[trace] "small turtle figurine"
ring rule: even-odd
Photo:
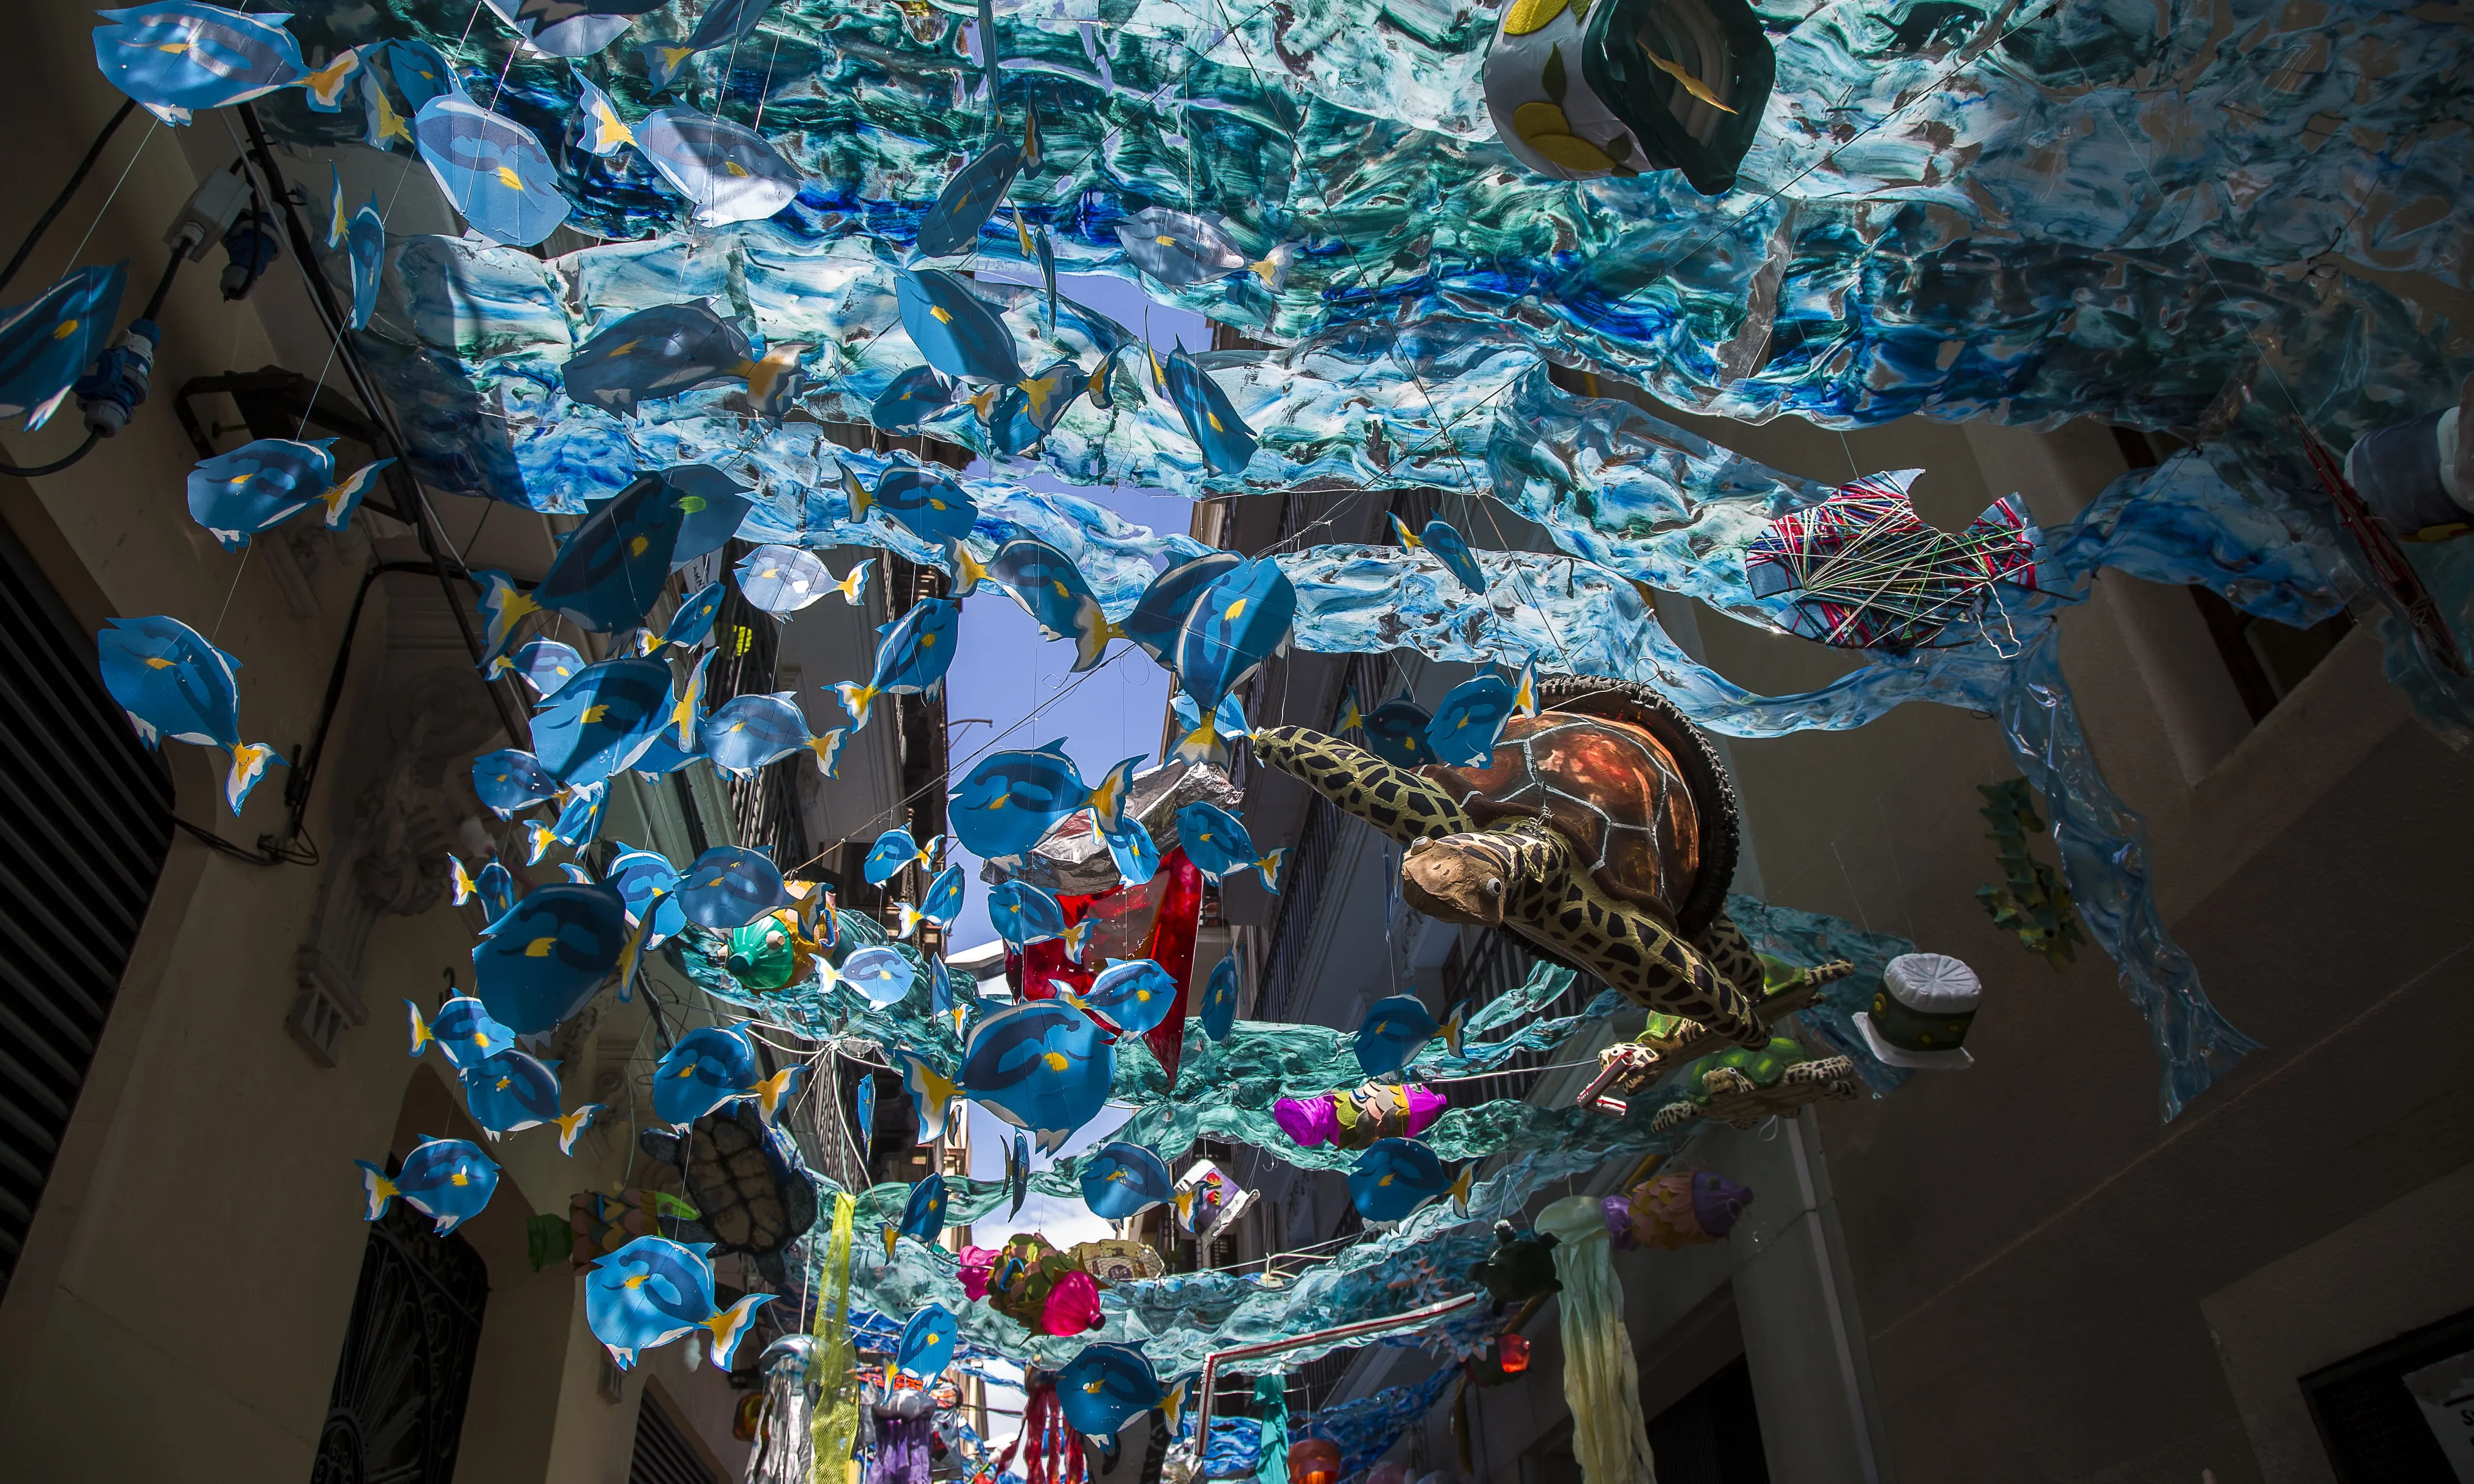
[[[1498,1220],[1493,1229],[1497,1247],[1487,1258],[1470,1267],[1469,1277],[1483,1286],[1493,1300],[1493,1312],[1499,1316],[1508,1304],[1559,1292],[1562,1286],[1556,1275],[1552,1253],[1560,1241],[1554,1234],[1516,1229],[1509,1220]]]
[[[1842,1055],[1815,1058],[1792,1036],[1776,1036],[1761,1048],[1734,1048],[1697,1059],[1683,1070],[1682,1099],[1661,1107],[1650,1123],[1653,1132],[1665,1132],[1695,1117],[1710,1117],[1747,1131],[1773,1115],[1791,1115],[1807,1104],[1829,1099],[1853,1099],[1858,1092],[1853,1061]]]
[[[638,1141],[648,1156],[678,1167],[688,1195],[713,1234],[717,1252],[748,1253],[766,1279],[778,1285],[788,1281],[783,1252],[814,1225],[818,1206],[818,1183],[788,1136],[765,1122],[755,1099],[735,1099],[693,1122],[685,1137],[666,1128],[644,1129]]]
[[[1427,916],[1509,929],[1542,956],[1597,976],[1641,1006],[1694,1022],[1726,1041],[1759,1047],[1770,1034],[1756,1006],[1762,993],[1763,968],[1722,906],[1734,869],[1737,827],[1732,787],[1710,742],[1665,699],[1644,686],[1594,678],[1554,677],[1540,681],[1540,716],[1509,719],[1487,767],[1401,768],[1336,739],[1298,727],[1267,728],[1252,737],[1257,761],[1298,778],[1338,807],[1409,846],[1402,867],[1403,898]]]

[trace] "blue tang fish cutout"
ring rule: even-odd
[[[659,660],[624,657],[593,664],[546,701],[531,722],[535,756],[545,768],[570,785],[601,781],[631,765],[650,744],[669,713],[672,688],[671,668]]]
[[[658,1061],[653,1074],[654,1114],[674,1128],[683,1129],[724,1103],[737,1098],[758,1096],[765,1103],[765,1114],[772,1117],[798,1083],[799,1066],[788,1067],[769,1081],[761,1072],[746,1024],[700,1028],[683,1034]]]
[[[1224,697],[1212,718],[1210,729],[1204,730],[1202,713],[1191,697],[1179,690],[1171,695],[1170,706],[1181,738],[1191,739],[1177,755],[1188,761],[1202,762],[1225,768],[1227,761],[1227,742],[1252,735],[1244,712],[1242,695],[1233,693]]]
[[[676,772],[704,758],[701,750],[692,743],[689,749],[679,749],[669,729],[666,727],[657,733],[652,743],[629,765],[629,768],[646,782],[657,782],[666,775]]]
[[[1260,259],[1249,259],[1227,231],[1222,218],[1154,207],[1136,211],[1115,229],[1128,257],[1141,270],[1169,287],[1179,287],[1214,280],[1242,269],[1250,271],[1275,293],[1282,285],[1295,251],[1283,245]]]
[[[1038,624],[1045,639],[1073,641],[1077,648],[1073,672],[1088,670],[1101,662],[1108,639],[1124,637],[1122,630],[1108,620],[1085,578],[1069,555],[1047,544],[1031,538],[1007,543],[986,565],[986,574],[1001,585]]]
[[[644,947],[651,948],[679,932],[687,920],[675,894],[682,876],[667,858],[651,850],[624,850],[611,862],[605,880],[607,885],[619,893],[630,925],[642,922],[648,906],[652,912],[652,927]]]
[[[716,930],[741,928],[763,913],[791,904],[779,870],[764,855],[746,847],[717,846],[703,852],[686,870],[677,897],[689,923]]]
[[[1344,737],[1351,731],[1362,732],[1365,724],[1365,716],[1354,687],[1345,686],[1335,711],[1333,720],[1327,729],[1334,737]]]
[[[1152,1151],[1128,1142],[1113,1141],[1101,1146],[1079,1161],[1081,1193],[1087,1207],[1095,1214],[1109,1220],[1125,1220],[1171,1199],[1175,1180],[1167,1165]]]
[[[1121,624],[1125,636],[1163,666],[1174,666],[1179,636],[1206,588],[1247,560],[1234,551],[1214,551],[1164,571],[1151,581],[1135,608]]]
[[[550,837],[572,849],[580,849],[596,838],[601,806],[606,797],[608,785],[606,780],[574,786],[559,815],[547,832]],[[532,860],[538,861],[542,852],[537,847]]]
[[[928,364],[951,377],[1010,383],[1024,377],[1013,339],[995,307],[970,288],[968,280],[939,270],[896,270],[897,301],[902,325]]]
[[[1089,389],[1097,405],[1106,407],[1105,397],[1093,388],[1094,378],[1084,374],[1074,360],[1055,361],[1041,371],[1001,389],[992,388],[970,399],[985,424],[990,441],[999,452],[1010,455],[1026,453],[1045,439],[1072,405],[1074,398]]]
[[[710,1333],[713,1363],[726,1373],[755,1310],[777,1297],[769,1294],[749,1294],[723,1310],[715,1303],[713,1273],[705,1253],[712,1244],[688,1245],[647,1234],[598,1259],[587,1278],[587,1324],[621,1371],[633,1367],[639,1354],[702,1328]]]
[[[656,109],[633,127],[639,147],[667,183],[694,207],[696,220],[707,227],[764,220],[777,214],[796,197],[802,179],[761,134],[746,127],[676,106]]]
[[[924,418],[951,402],[954,385],[933,366],[919,365],[900,373],[871,405],[868,421],[881,430],[900,434],[915,433]]]
[[[0,312],[0,417],[22,416],[27,430],[38,430],[64,401],[73,384],[108,349],[127,277],[126,261],[105,266],[86,266],[64,276],[35,300]]]
[[[953,1102],[962,1095],[962,1089],[919,1053],[905,1047],[895,1047],[890,1051],[903,1075],[907,1093],[911,1098],[918,1122],[917,1142],[925,1144],[943,1137]]]
[[[587,151],[598,158],[607,158],[616,155],[623,147],[637,142],[634,134],[608,94],[579,71],[574,76],[579,89],[574,117],[581,131],[580,142]]]
[[[916,1312],[905,1326],[894,1352],[895,1370],[925,1386],[936,1380],[955,1357],[958,1335],[958,1323],[952,1311],[934,1302]]]
[[[927,543],[941,546],[969,534],[979,514],[970,497],[946,476],[914,466],[898,465],[885,473],[872,494],[861,487],[854,476],[845,469],[853,521],[862,520],[867,510],[878,508]]]
[[[583,1104],[570,1112],[561,1112],[559,1082],[554,1063],[546,1063],[521,1051],[508,1050],[461,1067],[458,1077],[465,1092],[468,1110],[482,1129],[495,1136],[545,1126],[557,1128],[560,1153],[570,1156],[573,1141],[603,1108],[602,1104]]]
[[[1370,1007],[1354,1038],[1354,1051],[1361,1067],[1370,1079],[1392,1078],[1403,1072],[1426,1044],[1446,1030],[1416,996],[1403,994],[1383,998]],[[1447,1036],[1454,1056],[1459,1054],[1460,1018],[1465,1010],[1456,1011]]]
[[[422,106],[412,127],[422,155],[447,200],[476,232],[504,246],[531,246],[545,239],[570,215],[571,206],[556,188],[557,169],[533,133],[514,120],[480,107],[459,95],[440,95]]]
[[[1515,710],[1515,687],[1497,674],[1481,674],[1457,686],[1443,698],[1427,727],[1425,735],[1435,762],[1457,766],[1484,767],[1490,760],[1504,724]]]
[[[1087,1015],[1068,1005],[1054,1000],[1023,1002],[983,1016],[972,1029],[966,1042],[960,1082],[966,1093],[1006,1122],[1031,1133],[1042,1155],[1054,1155],[1077,1130],[1096,1116],[1107,1100],[1115,1067],[1115,1047]]]
[[[1413,534],[1396,514],[1390,517],[1395,533],[1404,548],[1428,550],[1467,592],[1482,596],[1487,590],[1487,580],[1472,552],[1456,528],[1439,518],[1429,521],[1421,535]]]
[[[565,787],[529,752],[514,749],[502,749],[477,756],[472,767],[472,782],[480,800],[503,819],[516,812],[556,796]]]
[[[904,905],[900,937],[908,938],[921,922],[933,923],[941,929],[950,927],[958,915],[964,903],[965,888],[962,868],[958,864],[951,864],[939,873],[930,885],[920,907],[914,910]]]
[[[921,222],[916,240],[917,253],[924,257],[944,257],[972,250],[982,231],[1003,200],[1026,160],[1024,144],[1009,139],[996,143],[968,163],[946,183],[934,205]]]
[[[519,624],[523,618],[542,612],[528,593],[518,587],[511,575],[500,570],[480,570],[471,572],[472,579],[481,590],[476,608],[483,620],[483,652],[479,663],[484,675],[494,679],[503,668],[502,658],[515,643]]]
[[[462,85],[441,52],[426,42],[409,39],[394,39],[385,44],[386,67],[404,101],[403,109],[407,114],[417,114],[429,101],[442,96],[466,97]]]
[[[515,1047],[515,1034],[492,1016],[478,997],[457,995],[444,1003],[435,1016],[425,1020],[416,1001],[405,1000],[409,1020],[409,1055],[417,1059],[430,1044],[437,1044],[451,1065],[460,1068]]]
[[[748,380],[752,399],[761,380],[769,395],[772,379],[788,367],[778,362],[768,367],[753,360],[751,343],[737,328],[719,319],[703,302],[657,305],[627,315],[597,331],[562,366],[562,381],[569,399],[620,414],[632,414],[639,401],[675,397],[713,382],[737,378]]]
[[[108,81],[167,124],[188,124],[194,111],[242,103],[301,80],[305,70],[297,39],[281,25],[285,14],[248,14],[189,0],[168,0],[143,7],[96,12],[112,24],[95,29],[93,42],[98,67]]]
[[[877,1104],[876,1081],[872,1073],[863,1073],[858,1079],[854,1091],[853,1131],[860,1145],[863,1162],[871,1158]]]
[[[299,84],[304,91],[308,107],[315,112],[341,113],[345,97],[354,80],[361,76],[364,64],[361,48],[346,48],[333,56],[325,65],[303,75]]]
[[[1433,719],[1430,714],[1406,696],[1385,702],[1364,717],[1364,730],[1367,748],[1378,757],[1398,766],[1414,768],[1435,762],[1426,736]]]
[[[819,959],[819,974],[825,988],[849,987],[879,1008],[886,1008],[900,1003],[909,993],[916,980],[916,969],[901,951],[888,945],[876,945],[853,949],[838,967]]]
[[[546,1032],[584,1007],[618,964],[629,934],[623,903],[618,891],[607,886],[557,883],[528,892],[488,929],[489,935],[475,947],[476,993],[495,1017],[519,1035]]]
[[[262,438],[198,463],[186,479],[189,513],[228,550],[243,549],[253,536],[273,528],[313,504],[326,504],[325,523],[329,530],[344,529],[374,475],[395,460],[378,459],[340,481],[333,480],[332,438],[307,442]]]
[[[684,520],[672,559],[674,567],[722,548],[739,529],[755,505],[751,489],[727,474],[707,464],[690,464],[669,468],[662,474],[677,494]]]
[[[375,195],[353,214],[345,214],[341,180],[329,165],[333,180],[331,219],[327,246],[345,247],[352,284],[351,328],[365,329],[376,308],[386,240],[383,222]]]
[[[398,1197],[434,1222],[434,1230],[442,1236],[485,1208],[497,1183],[499,1168],[474,1145],[462,1139],[424,1138],[403,1160],[399,1172],[390,1178],[380,1165],[359,1160],[367,1204],[364,1220],[378,1221]]]
[[[897,827],[879,836],[862,863],[862,878],[871,885],[880,886],[914,863],[924,869],[934,866],[937,843],[941,843],[941,837],[924,847],[917,843],[907,827]]]
[[[502,664],[524,680],[540,698],[547,698],[583,671],[589,664],[577,649],[554,640],[537,639],[526,644]]]
[[[792,693],[738,695],[715,710],[699,724],[698,735],[702,749],[718,769],[743,777],[772,761],[805,750],[813,754],[818,770],[828,777],[837,776],[837,756],[847,733],[837,727],[819,735],[812,734]]]
[[[1206,1034],[1213,1042],[1225,1042],[1233,1028],[1238,1003],[1238,973],[1234,956],[1224,956],[1214,967],[1203,995],[1200,1018]]]
[[[1540,707],[1538,697],[1536,659],[1534,655],[1523,663],[1513,684],[1512,707],[1516,715],[1534,718],[1540,715]]]
[[[511,873],[503,864],[494,860],[476,877],[474,887],[489,920],[496,921],[511,909],[518,897],[515,881]]]
[[[594,55],[625,32],[637,17],[660,8],[667,0],[487,0],[492,10],[521,36],[530,49],[546,55],[571,59]]]
[[[1053,895],[1029,882],[1007,881],[991,888],[988,903],[990,921],[1004,941],[1017,949],[1044,940],[1065,937],[1066,931],[1061,906]]]
[[[1051,239],[1045,227],[1031,228],[1026,224],[1021,207],[1014,207],[1014,222],[1021,255],[1026,258],[1035,261],[1041,272],[1047,313],[1047,326],[1052,334],[1055,331],[1059,300],[1056,265]],[[1104,359],[1102,370],[1094,379],[1093,398],[1095,404],[1104,409],[1108,403],[1099,380],[1106,377],[1113,360]]]
[[[993,752],[973,766],[948,803],[951,827],[966,848],[985,861],[1003,861],[1026,853],[1054,824],[1090,804],[1093,796],[1058,740],[1036,749]]]
[[[667,624],[661,640],[662,645],[681,648],[691,648],[701,644],[711,633],[728,591],[727,585],[717,579],[685,597]]]
[[[1031,1157],[1028,1136],[1018,1131],[1007,1152],[1005,1184],[1010,1204],[1008,1219],[1018,1214],[1027,1198]]]
[[[1228,875],[1251,869],[1258,871],[1266,890],[1276,893],[1279,868],[1287,847],[1258,852],[1242,821],[1207,801],[1197,801],[1181,807],[1175,815],[1179,843],[1196,867],[1216,882]]]
[[[1216,381],[1178,346],[1166,360],[1168,394],[1211,470],[1225,476],[1242,474],[1254,456],[1258,441]]]
[[[561,541],[556,556],[531,597],[541,608],[562,613],[585,629],[613,633],[639,625],[662,592],[685,516],[676,493],[660,474],[640,475],[614,497],[599,504]]]
[[[237,716],[237,661],[180,621],[163,615],[132,619],[111,619],[98,636],[100,669],[104,683],[148,746],[157,747],[162,738],[223,748],[231,759],[224,793],[234,817],[268,767],[284,762],[272,745],[242,742]]]
[[[945,1211],[948,1202],[945,1181],[941,1174],[932,1173],[914,1185],[907,1202],[898,1229],[898,1235],[911,1237],[926,1245],[934,1246],[945,1225]]]
[[[1084,994],[1065,997],[1078,1008],[1103,1015],[1123,1034],[1142,1034],[1167,1020],[1179,990],[1176,981],[1161,964],[1151,959],[1109,960]]]
[[[696,29],[682,42],[655,42],[640,48],[653,92],[670,88],[690,58],[702,52],[736,44],[753,35],[773,0],[719,0],[702,12]]]
[[[1446,1174],[1438,1156],[1423,1144],[1409,1138],[1387,1137],[1377,1141],[1363,1154],[1346,1177],[1353,1204],[1366,1221],[1399,1222],[1428,1201],[1452,1193],[1465,1199],[1467,1177],[1475,1169],[1474,1161],[1465,1167],[1461,1182]]]
[[[742,596],[755,608],[775,615],[796,612],[818,600],[835,587],[825,564],[812,552],[784,545],[761,545],[741,559],[734,571]]]
[[[1131,887],[1148,881],[1159,870],[1161,857],[1155,841],[1141,820],[1128,816],[1119,828],[1101,832],[1122,883]]]
[[[713,660],[718,652],[718,648],[702,653],[690,668],[683,683],[674,687],[668,698],[665,720],[656,735],[656,744],[701,756],[703,752],[701,735],[705,718],[702,707],[708,670]]]
[[[1191,760],[1207,755],[1218,743],[1216,715],[1219,707],[1288,637],[1296,611],[1296,592],[1272,557],[1249,559],[1213,580],[1200,596],[1178,638],[1175,665],[1182,692],[1194,700],[1202,722],[1176,744],[1176,756]]]
[[[1179,1409],[1180,1388],[1161,1384],[1146,1355],[1134,1346],[1119,1344],[1098,1344],[1085,1347],[1056,1374],[1055,1386],[1056,1402],[1067,1423],[1089,1437],[1111,1438],[1133,1417],[1155,1408],[1171,1414]]]
[[[833,687],[840,702],[854,721],[854,732],[865,727],[874,700],[880,695],[920,693],[940,683],[953,663],[961,604],[950,598],[927,598],[916,603],[899,619],[881,626],[873,671],[866,683],[841,682]]]

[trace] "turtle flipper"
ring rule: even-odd
[[[1708,927],[1690,940],[1726,980],[1750,998],[1758,999],[1764,991],[1764,965],[1723,908],[1715,913]]]
[[[1356,746],[1303,727],[1273,727],[1256,731],[1250,740],[1256,761],[1300,780],[1342,811],[1360,818],[1403,844],[1427,837],[1458,835],[1476,828],[1469,815],[1440,788]]]

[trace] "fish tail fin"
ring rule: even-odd
[[[1277,895],[1278,888],[1277,883],[1289,847],[1278,847],[1268,852],[1255,864],[1266,891]]]
[[[1277,292],[1284,287],[1289,266],[1295,255],[1295,248],[1287,243],[1273,247],[1262,259],[1249,264],[1249,271],[1255,275],[1269,290]]]
[[[1474,1158],[1462,1167],[1450,1189],[1450,1197],[1455,1214],[1464,1216],[1467,1215],[1477,1162]]]
[[[806,744],[814,756],[818,769],[826,778],[837,778],[837,755],[848,735],[847,729],[834,728],[818,736],[811,737]]]
[[[836,683],[834,688],[841,704],[853,718],[853,725],[849,730],[854,733],[864,729],[872,702],[880,693],[873,685],[851,682]]]
[[[405,1004],[408,1011],[410,1039],[409,1056],[416,1059],[424,1054],[427,1046],[437,1038],[425,1020],[418,1004],[407,998]]]
[[[349,523],[350,518],[362,502],[368,489],[376,474],[396,461],[390,457],[374,461],[326,492],[322,498],[327,507],[324,523],[328,530],[343,530]]]
[[[857,606],[863,604],[866,585],[872,571],[875,558],[866,558],[858,562],[844,577],[835,585],[834,591],[839,594],[847,604]]]
[[[753,1294],[746,1296],[705,1321],[705,1326],[712,1333],[712,1356],[716,1368],[726,1372],[731,1368],[736,1348],[747,1332],[754,1311],[776,1297],[770,1294]]]
[[[353,1161],[362,1172],[366,1205],[365,1220],[375,1221],[383,1216],[394,1199],[400,1194],[400,1188],[378,1165],[366,1161]]]
[[[953,544],[953,560],[955,571],[953,596],[968,596],[988,573],[985,565],[978,559],[965,543],[958,540]]]
[[[899,1229],[893,1224],[885,1224],[880,1229],[886,1258],[889,1262],[894,1257],[900,1234]]]
[[[571,1156],[573,1143],[582,1131],[592,1125],[596,1115],[603,1110],[603,1104],[584,1104],[572,1111],[559,1116],[554,1121],[559,1131],[559,1147],[562,1155]]]
[[[1157,1407],[1166,1423],[1169,1435],[1174,1438],[1177,1430],[1189,1381],[1181,1380],[1165,1388]]]
[[[1459,1058],[1465,1055],[1466,1029],[1470,1006],[1466,999],[1452,1007],[1441,1028],[1441,1033],[1452,1057]]]
[[[539,864],[557,838],[552,827],[536,820],[527,820],[525,826],[529,851],[526,864],[530,865]]]
[[[1404,548],[1416,549],[1423,547],[1424,543],[1419,535],[1411,530],[1398,515],[1395,514],[1389,516],[1395,534]]]
[[[1177,742],[1172,754],[1176,760],[1192,763],[1218,762],[1225,756],[1225,747],[1218,735],[1215,717],[1206,711],[1201,717],[1198,725]]]
[[[477,885],[472,875],[454,854],[450,853],[447,856],[450,865],[451,905],[462,907],[477,891]]]
[[[863,521],[867,511],[875,502],[874,497],[859,480],[855,474],[846,468],[843,472],[843,486],[850,507],[850,520],[855,523]]]
[[[1087,670],[1100,662],[1111,638],[1122,637],[1122,630],[1108,620],[1095,602],[1090,605],[1087,617],[1077,626],[1076,643],[1077,657],[1073,669],[1078,672]]]
[[[238,816],[247,798],[271,766],[285,765],[285,761],[272,744],[240,742],[230,749],[231,763],[226,789],[228,805],[234,817]]]

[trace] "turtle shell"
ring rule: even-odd
[[[1485,767],[1424,766],[1419,773],[1444,790],[1482,825],[1540,815],[1573,842],[1594,884],[1617,900],[1659,912],[1690,937],[1705,930],[1720,909],[1734,870],[1737,821],[1732,789],[1710,742],[1662,697],[1643,686],[1584,677],[1555,677],[1540,681],[1540,716],[1508,720]]]
[[[736,1099],[694,1122],[690,1138],[678,1142],[683,1182],[722,1252],[743,1252],[761,1258],[775,1256],[812,1227],[815,1212],[815,1181],[785,1135],[766,1127],[753,1099]]]

